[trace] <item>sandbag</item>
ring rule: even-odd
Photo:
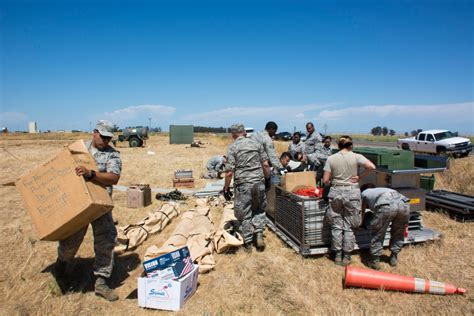
[[[214,247],[213,240],[215,233],[215,228],[210,216],[210,210],[207,199],[198,199],[196,202],[196,207],[182,214],[182,218],[169,238],[163,244],[160,248],[153,246],[148,248],[145,254],[145,260],[148,260],[182,247],[187,246],[190,251],[192,260],[199,265],[199,273],[206,273],[215,267],[215,261],[213,255]]]
[[[243,238],[238,232],[238,224],[237,220],[234,215],[233,203],[225,205],[219,227],[214,237],[214,241],[215,251],[218,253],[222,253],[227,251],[233,248],[237,248],[243,244]]]
[[[122,252],[135,249],[147,239],[149,235],[157,233],[164,229],[171,221],[171,220],[179,215],[179,204],[174,202],[169,202],[160,207],[162,208],[148,214],[148,216],[135,224],[119,227],[117,229],[117,244],[115,248],[115,252]]]

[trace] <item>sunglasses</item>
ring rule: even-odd
[[[106,141],[110,141],[112,138],[113,137],[104,136],[100,134],[98,130],[95,130],[95,132],[97,132],[102,140]]]
[[[100,134],[99,134],[101,139],[105,141],[109,141],[113,138],[111,137],[104,136]]]

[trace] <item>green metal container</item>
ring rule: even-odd
[[[194,136],[194,126],[192,125],[170,125],[169,138],[170,144],[190,144],[193,142]]]
[[[445,168],[447,167],[449,163],[449,159],[446,157],[439,156],[425,155],[418,154],[416,155],[415,156],[415,166],[421,168]]]
[[[364,156],[372,162],[378,167],[390,170],[407,170],[414,169],[414,153],[410,151],[379,148],[363,147],[353,148],[353,152],[360,154]]]
[[[433,190],[435,181],[435,176],[433,173],[431,176],[423,175],[420,176],[420,186],[421,188],[426,190],[429,191]]]

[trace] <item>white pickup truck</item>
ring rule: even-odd
[[[428,130],[420,132],[416,137],[398,139],[398,147],[405,150],[409,150],[419,152],[442,155],[450,155],[463,157],[469,155],[469,153],[472,149],[471,143],[469,139],[457,136],[457,133],[454,133],[448,130]]]

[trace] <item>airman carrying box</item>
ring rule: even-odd
[[[63,149],[55,156],[21,177],[15,183],[17,189],[22,197],[25,206],[35,226],[41,240],[56,241],[65,239],[94,220],[113,209],[113,202],[106,189],[102,186],[92,181],[87,181],[81,176],[77,176],[75,172],[75,166],[82,165],[91,170],[97,170],[96,164],[82,140],[80,140]]]

